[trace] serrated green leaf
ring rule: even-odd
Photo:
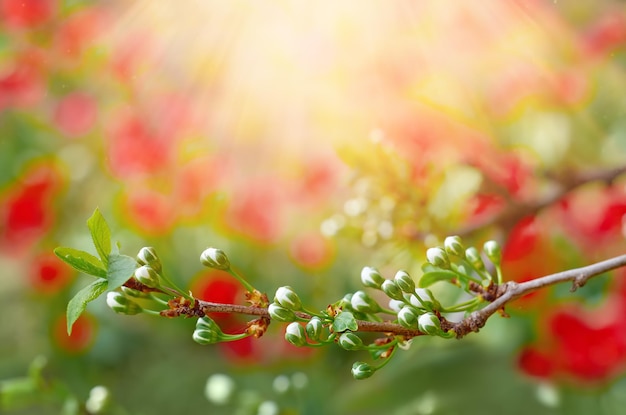
[[[422,275],[418,282],[418,287],[424,288],[429,286],[439,281],[450,281],[451,279],[458,278],[458,276],[455,272],[451,271],[443,270],[438,270],[434,271],[427,272]]]
[[[348,311],[343,311],[336,316],[333,322],[332,327],[334,332],[343,332],[347,330],[354,331],[358,331],[358,325],[356,319],[352,313]]]
[[[100,278],[93,282],[81,290],[69,301],[66,314],[68,335],[70,335],[72,330],[73,325],[83,312],[90,301],[92,301],[106,291],[108,284],[107,279]]]
[[[91,234],[93,242],[102,262],[106,265],[108,265],[108,257],[111,252],[111,234],[110,229],[106,221],[97,207],[92,216],[86,221]]]
[[[109,265],[107,270],[107,274],[106,278],[109,284],[109,290],[114,290],[122,285],[132,277],[137,266],[137,261],[133,258],[125,255],[113,254],[109,254],[108,261]]]
[[[67,247],[59,247],[54,250],[55,255],[63,261],[75,269],[86,274],[102,278],[106,278],[107,273],[101,261],[97,258],[87,252]]]

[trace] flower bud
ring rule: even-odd
[[[353,296],[353,294],[352,293],[348,293],[344,295],[344,297],[338,302],[337,306],[343,309],[351,309],[351,300]]]
[[[437,335],[441,333],[441,326],[440,321],[436,315],[432,313],[425,313],[418,318],[418,329],[422,332],[432,335]]]
[[[221,329],[214,320],[207,316],[203,316],[205,317],[200,318],[197,320],[195,329],[198,330],[209,330],[214,331],[220,334],[221,336],[222,331]]]
[[[220,341],[221,333],[214,330],[195,329],[193,333],[192,337],[195,342],[202,345],[214,344]]]
[[[307,335],[311,340],[316,341],[320,341],[322,336],[323,330],[323,324],[320,318],[314,315],[307,323],[305,328]]]
[[[418,319],[418,315],[416,311],[410,307],[403,307],[398,313],[397,317],[399,324],[406,328],[412,329],[417,328]]]
[[[407,272],[403,270],[399,270],[395,275],[394,280],[398,286],[403,292],[408,293],[413,293],[415,289],[415,283],[414,281]]]
[[[403,292],[395,282],[396,281],[389,280],[385,280],[381,286],[382,291],[389,297],[392,299],[400,300],[403,299]]]
[[[427,261],[431,264],[437,267],[446,269],[450,267],[449,259],[446,253],[442,248],[438,247],[434,247],[428,249],[426,253]]]
[[[287,309],[276,303],[269,304],[268,311],[271,319],[278,322],[292,322],[296,320],[296,316],[293,310]]]
[[[137,261],[140,265],[147,265],[151,267],[159,274],[162,270],[162,266],[161,262],[156,253],[155,249],[152,247],[143,247],[139,252],[136,257]]]
[[[343,348],[347,350],[358,350],[363,347],[363,343],[360,337],[352,332],[348,331],[341,334],[338,341],[339,345]]]
[[[444,241],[444,248],[447,254],[457,256],[461,258],[465,256],[465,249],[462,242],[461,238],[458,236],[448,236]]]
[[[300,299],[298,295],[294,292],[292,288],[288,286],[284,286],[278,288],[275,294],[274,301],[283,307],[291,310],[298,311],[302,309],[302,304]]]
[[[160,285],[160,281],[159,276],[156,270],[154,270],[151,266],[147,265],[143,265],[136,269],[135,268],[134,276],[137,281],[146,286],[152,288],[158,287]]]
[[[353,365],[351,370],[352,374],[355,379],[360,380],[365,379],[370,377],[374,374],[375,370],[368,364],[364,362],[360,362],[356,361]]]
[[[137,314],[142,312],[142,308],[136,303],[130,300],[121,293],[116,291],[112,291],[107,293],[106,302],[109,307],[114,311],[121,314],[132,315]]]
[[[367,266],[362,269],[361,274],[361,280],[364,286],[379,289],[384,280],[384,279],[381,275],[378,270],[372,267]]]
[[[292,322],[287,326],[285,334],[285,339],[290,343],[295,346],[300,347],[307,345],[305,330],[301,324],[297,322]]]
[[[150,297],[150,293],[141,291],[125,286],[120,286],[121,290],[124,295],[129,297],[140,298],[146,298]]]
[[[206,248],[202,253],[200,257],[201,262],[204,266],[220,270],[226,270],[230,269],[230,262],[226,254],[221,249],[213,248]]]
[[[397,313],[404,307],[405,303],[404,301],[392,299],[389,302],[389,308]]]
[[[502,256],[502,251],[500,246],[495,240],[492,240],[485,242],[483,248],[486,255],[489,259],[494,265],[499,266],[501,262]]]
[[[432,292],[428,289],[420,288],[416,288],[415,293],[410,296],[409,301],[414,307],[421,308],[426,308],[430,310],[439,309],[440,305],[437,300],[434,299]]]
[[[485,270],[485,266],[483,261],[478,251],[475,247],[468,247],[465,252],[466,258],[469,262],[475,269],[479,271],[483,271]]]
[[[358,312],[367,313],[375,313],[380,311],[381,309],[380,305],[373,299],[363,291],[356,291],[352,296],[350,301],[352,309]]]

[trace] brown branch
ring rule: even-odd
[[[474,312],[469,316],[457,323],[454,323],[453,327],[458,339],[471,332],[478,332],[485,324],[488,319],[499,310],[503,310],[506,304],[535,291],[546,287],[568,281],[572,281],[572,285],[571,292],[585,285],[588,280],[593,277],[626,265],[626,255],[623,255],[590,265],[553,274],[525,282],[519,283],[511,281],[505,283],[498,287],[499,295],[497,299],[482,309]]]
[[[453,329],[459,339],[472,332],[478,332],[492,315],[499,311],[504,312],[505,305],[523,296],[543,288],[572,280],[572,291],[584,286],[587,281],[593,277],[626,265],[626,254],[590,265],[549,275],[521,283],[510,281],[500,285],[491,290],[493,300],[482,309],[474,312],[464,319],[458,322],[452,322],[439,315],[443,330]],[[177,301],[171,300],[169,310],[163,310],[162,315],[170,317],[186,316],[191,317],[201,317],[212,312],[253,315],[269,319],[268,309],[264,307],[217,303],[197,299],[193,306],[187,301],[181,299]],[[416,329],[409,329],[391,322],[377,322],[357,320],[358,332],[375,332],[403,336],[408,339],[426,334]],[[312,316],[303,312],[295,312],[296,316],[309,320]]]
[[[588,183],[595,182],[603,182],[609,184],[613,183],[619,176],[626,173],[626,165],[610,169],[582,172],[575,174],[564,174],[559,177],[552,177],[553,181],[559,185],[553,191],[545,195],[532,203],[509,203],[506,209],[499,214],[487,219],[482,222],[473,224],[456,232],[460,236],[468,236],[480,230],[490,226],[500,227],[506,234],[520,220],[525,217],[535,215],[545,208],[554,204],[576,189]]]

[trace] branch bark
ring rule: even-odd
[[[582,172],[571,174],[564,174],[558,177],[552,177],[552,181],[557,184],[554,190],[533,202],[523,204],[510,202],[507,207],[501,213],[482,222],[473,224],[456,232],[461,237],[472,235],[478,231],[487,227],[494,226],[500,228],[503,233],[507,234],[519,220],[528,216],[535,215],[545,208],[554,204],[576,189],[588,183],[595,182],[601,182],[610,184],[617,180],[621,175],[626,174],[626,166],[620,166],[611,169]]]
[[[478,332],[492,315],[499,311],[503,312],[507,304],[525,295],[546,287],[570,281],[572,282],[571,292],[584,286],[589,279],[615,269],[626,266],[626,254],[583,267],[569,270],[549,275],[521,283],[510,281],[497,286],[495,299],[482,309],[474,312],[464,319],[458,322],[451,322],[440,316],[442,328],[454,330],[457,338],[461,338],[472,332]],[[197,300],[193,308],[189,307],[177,309],[174,315],[199,316],[212,312],[245,314],[269,318],[268,308],[260,307],[219,303]],[[398,324],[390,322],[377,322],[358,320],[358,332],[377,332],[389,335],[400,335],[408,339],[426,334],[416,329],[408,329]],[[306,319],[312,318],[307,313],[297,312],[297,316]]]

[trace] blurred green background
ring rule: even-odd
[[[375,265],[389,278],[401,267],[418,279],[424,250],[457,233],[476,245],[491,237],[505,244],[505,278],[522,281],[624,253],[626,137],[626,6],[620,1],[348,2],[343,3],[175,1],[0,0],[0,414],[93,413],[94,386],[106,386],[110,401],[103,414],[158,414],[200,411],[217,414],[555,414],[620,413],[626,401],[626,331],[620,316],[626,308],[626,285],[612,275],[601,276],[574,294],[560,286],[521,300],[509,308],[512,319],[493,318],[480,333],[459,341],[419,338],[373,378],[356,382],[350,375],[351,362],[368,358],[333,347],[302,351],[283,341],[283,328],[275,323],[262,339],[202,347],[191,341],[195,321],[115,315],[101,298],[91,303],[69,338],[65,330],[65,304],[90,279],[62,264],[51,252],[57,245],[93,250],[85,222],[97,206],[102,211],[124,253],[133,256],[143,246],[155,246],[169,275],[201,299],[243,304],[243,289],[228,276],[202,267],[197,258],[208,245],[222,248],[247,279],[271,297],[278,286],[292,285],[310,309],[321,309],[359,287],[360,268]],[[234,315],[216,318],[227,330],[242,330],[246,321]],[[454,294],[438,286],[436,293],[451,302]]]

